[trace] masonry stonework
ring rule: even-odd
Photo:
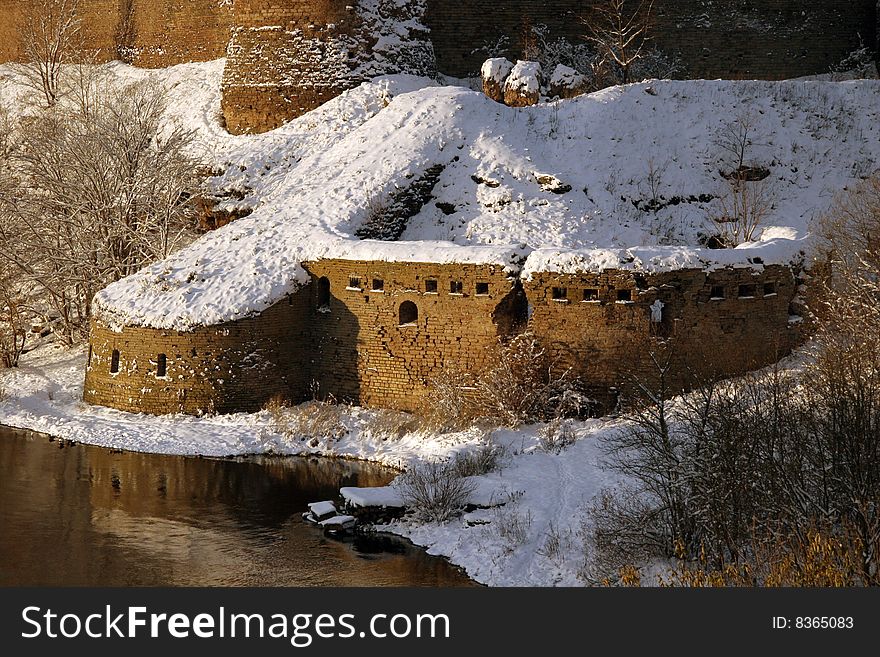
[[[81,0],[86,48],[98,51],[102,60],[121,59],[141,66],[162,67],[184,62],[209,60],[228,55],[223,85],[223,113],[231,133],[267,131],[318,106],[359,82],[350,74],[360,59],[371,57],[369,40],[354,36],[359,27],[357,0]],[[824,73],[862,43],[876,50],[878,39],[878,0],[656,0],[654,33],[656,47],[681,59],[688,77],[778,79]],[[596,0],[509,0],[491,4],[483,0],[412,0],[412,4],[424,7],[423,23],[428,27],[438,72],[459,77],[475,76],[486,57],[522,58],[523,34],[531,27],[546,26],[551,40],[563,37],[573,43],[582,43],[585,27],[578,19]],[[31,2],[27,0],[0,0],[0,63],[19,57],[19,21]],[[399,10],[399,3],[380,4],[380,13]]]
[[[716,378],[739,374],[777,361],[801,340],[800,326],[790,321],[797,284],[790,267],[772,266],[761,269],[686,270],[650,275],[618,271],[572,274],[539,273],[524,282],[499,266],[326,260],[304,263],[312,282],[258,316],[186,333],[131,327],[115,331],[97,321],[93,324],[84,396],[85,402],[152,414],[254,411],[277,395],[297,403],[315,395],[370,406],[413,411],[429,401],[431,381],[442,373],[479,372],[489,365],[499,341],[528,329],[549,349],[558,373],[571,370],[606,409],[613,405],[619,391],[633,378],[651,374],[648,354],[661,340],[674,339],[677,372]],[[683,375],[671,383],[685,389],[688,384]]]
[[[524,284],[532,311],[529,327],[550,349],[558,373],[571,370],[606,408],[612,405],[619,391],[636,381],[649,379],[658,372],[649,357],[663,340],[672,347],[671,385],[683,389],[696,379],[713,379],[741,374],[778,361],[802,340],[800,323],[790,323],[797,286],[791,268],[770,265],[762,269],[683,270],[649,275],[609,270],[596,274],[537,274]]]

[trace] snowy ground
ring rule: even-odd
[[[494,509],[479,510],[444,525],[395,524],[388,529],[426,547],[431,554],[444,555],[479,582],[497,586],[577,585],[584,557],[580,532],[585,504],[604,486],[613,485],[618,476],[602,470],[595,435],[615,427],[614,420],[596,420],[576,424],[578,442],[560,455],[547,454],[538,449],[538,427],[528,427],[518,431],[495,430],[491,439],[505,446],[506,455],[499,471],[475,479],[474,503],[484,505],[506,503]],[[0,370],[0,424],[34,430],[82,443],[128,450],[181,455],[226,456],[253,454],[316,454],[372,460],[399,468],[417,461],[443,459],[476,447],[485,434],[478,430],[439,436],[420,433],[408,434],[398,440],[376,438],[369,433],[371,411],[354,408],[344,414],[349,433],[337,441],[322,440],[317,446],[276,434],[269,412],[200,418],[185,416],[153,417],[88,406],[81,401],[85,354],[83,349],[68,350],[48,345],[26,355],[19,370]],[[499,534],[499,526],[521,527],[521,536],[506,537]],[[547,550],[554,534],[559,537],[559,551]]]
[[[871,79],[845,82],[655,81],[612,88],[570,100],[524,108],[504,107],[471,90],[404,74],[375,79],[268,134],[229,136],[219,123],[222,60],[150,72],[114,63],[107,68],[122,81],[155,76],[171,90],[168,117],[195,131],[199,152],[218,174],[208,182],[211,193],[223,199],[220,208],[254,213],[201,239],[187,249],[99,294],[95,310],[107,321],[164,328],[183,328],[233,319],[259,312],[298,287],[305,278],[299,263],[318,256],[502,263],[524,276],[536,269],[627,267],[645,269],[736,264],[786,262],[807,249],[812,222],[830,206],[836,193],[880,168],[880,82]],[[721,173],[735,168],[732,154],[722,146],[726,130],[745,121],[750,127],[744,164],[767,168],[772,210],[755,239],[743,249],[715,251],[699,248],[699,239],[717,230],[708,217],[718,211],[725,186]],[[444,167],[430,201],[408,223],[400,243],[360,241],[354,235],[368,217],[436,164]],[[19,86],[7,67],[0,67],[0,101],[15,109]]]

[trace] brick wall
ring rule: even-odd
[[[429,382],[441,372],[478,372],[488,365],[500,338],[523,329],[529,308],[528,328],[552,351],[559,372],[569,369],[584,379],[597,399],[609,405],[632,377],[644,377],[653,371],[647,355],[660,339],[674,338],[678,371],[717,377],[739,374],[777,361],[802,339],[798,325],[788,323],[797,283],[789,267],[767,267],[763,272],[730,268],[711,273],[689,270],[647,276],[615,271],[577,275],[537,274],[523,285],[498,267],[329,260],[305,264],[313,282],[257,317],[185,333],[129,327],[119,334],[98,323],[93,324],[84,397],[86,402],[146,413],[253,411],[277,394],[299,403],[317,389],[318,395],[370,406],[415,410],[429,392]],[[660,324],[652,321],[651,307],[659,299],[664,305]],[[401,305],[414,303],[418,316],[401,318]],[[167,356],[167,376],[157,378],[159,354]],[[111,374],[112,350],[119,351],[119,373]],[[673,383],[685,387],[688,380],[682,375]],[[321,298],[325,284],[329,284],[329,299]]]
[[[347,78],[354,53],[350,51],[352,43],[345,39],[357,25],[352,2],[344,0],[235,0],[233,15],[234,24],[229,45],[227,66],[224,72],[222,107],[227,129],[234,134],[268,131],[315,108],[353,85]]]
[[[154,414],[255,411],[276,393],[291,399],[304,399],[307,382],[302,376],[305,366],[306,351],[304,342],[309,334],[306,321],[310,297],[305,289],[276,305],[257,317],[185,333],[141,328],[128,328],[116,333],[99,322],[92,322],[90,350],[84,389],[84,399],[87,403],[108,406],[128,411]],[[167,375],[159,379],[157,370],[160,353],[166,355]],[[119,353],[118,374],[110,373],[114,349]]]
[[[655,32],[656,46],[667,52],[681,55],[691,77],[780,79],[825,72],[859,45],[859,33],[867,46],[875,47],[877,43],[877,0],[682,0],[655,0]],[[514,58],[520,55],[525,24],[547,25],[553,33],[579,43],[587,29],[577,20],[595,0],[546,0],[539,2],[512,0],[494,4],[489,12],[485,0],[429,1],[426,22],[431,30],[440,71],[457,76],[475,75],[485,57],[505,55]],[[511,49],[503,53],[491,48],[505,36]]]
[[[618,390],[632,381],[656,372],[649,355],[652,347],[656,348],[660,339],[672,339],[677,385],[686,387],[689,374],[716,378],[744,373],[778,361],[801,339],[799,324],[789,324],[792,300],[796,292],[796,280],[788,267],[771,266],[760,272],[742,269],[725,269],[709,273],[699,270],[686,270],[646,276],[616,271],[575,275],[539,274],[524,285],[533,313],[528,326],[552,350],[559,372],[569,368],[589,384],[592,393],[602,402],[613,402]],[[659,299],[664,305],[661,324],[652,323],[651,306]]]
[[[498,336],[512,332],[516,317],[525,315],[525,305],[516,303],[519,286],[499,268],[488,266],[459,266],[404,263],[397,264],[331,260],[306,264],[314,282],[259,316],[216,327],[205,327],[190,333],[127,327],[119,334],[93,322],[84,396],[86,402],[146,414],[252,411],[278,393],[297,403],[308,398],[314,381],[320,395],[373,406],[414,409],[425,392],[428,380],[445,367],[473,371],[484,368],[488,350],[498,342]],[[400,305],[409,300],[419,309],[417,321],[400,326]],[[330,299],[326,308],[319,298],[319,278],[329,279]],[[166,377],[156,377],[159,353],[167,355]],[[110,373],[113,350],[120,352],[119,373]],[[462,294],[450,294],[450,281],[461,282]],[[359,278],[361,289],[349,289],[352,277]],[[487,284],[486,294],[477,294],[477,284]],[[429,292],[428,281],[437,282],[437,293]],[[373,289],[374,282],[382,280],[381,291]]]
[[[328,260],[305,265],[313,277],[313,295],[318,290],[317,279],[323,276],[329,279],[332,298],[329,311],[313,313],[312,333],[314,337],[311,372],[321,391],[331,393],[340,398],[374,406],[413,410],[425,394],[430,379],[442,371],[478,371],[484,368],[491,348],[498,344],[498,338],[511,332],[517,316],[525,317],[525,308],[516,280],[509,278],[499,267],[485,266],[417,264]],[[400,306],[406,302],[413,302],[418,310],[418,320],[403,327],[400,323]],[[461,283],[461,292],[451,293],[452,282]],[[382,281],[382,291],[373,290],[374,281]],[[353,289],[351,278],[357,278],[359,289]],[[428,292],[432,280],[436,285],[436,292]],[[478,283],[487,287],[478,295]]]
[[[225,56],[232,16],[228,3],[223,0],[81,0],[84,48],[98,52],[101,60],[122,59],[143,67],[164,67],[191,61],[206,61]],[[16,60],[19,55],[19,23],[29,2],[21,0],[0,0],[0,62]]]

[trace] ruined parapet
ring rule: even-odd
[[[588,81],[586,77],[574,69],[561,64],[557,66],[552,75],[549,84],[549,96],[561,99],[569,99],[586,93],[588,89]]]
[[[650,380],[657,372],[651,357],[666,345],[674,359],[669,374],[668,385],[682,391],[702,382],[738,375],[775,363],[804,340],[803,323],[796,314],[798,283],[792,268],[781,264],[755,268],[687,269],[656,273],[644,273],[620,270],[566,273],[534,272],[524,284],[531,312],[528,329],[550,348],[555,368],[580,378],[605,411],[613,406],[618,395],[636,380]]]
[[[410,0],[395,3],[357,2],[350,0],[235,0],[232,31],[223,83],[222,109],[227,129],[234,134],[265,132],[314,109],[365,80],[387,73],[433,74],[434,70],[433,47],[419,20],[423,9],[424,0]]]
[[[120,60],[146,67],[165,67],[187,62],[213,60],[224,56],[228,42],[232,17],[231,4],[221,0],[81,0],[78,5],[81,24],[81,46],[90,60],[94,57],[99,61]],[[0,0],[0,63],[19,59],[22,34],[22,26],[25,16],[37,6],[36,0]]]
[[[537,104],[540,100],[542,70],[538,62],[525,61],[519,60],[504,83],[504,101],[506,105],[513,107],[523,107]]]
[[[352,2],[343,0],[234,0],[233,25],[223,83],[222,109],[228,130],[234,134],[268,131],[291,119],[315,108],[352,86],[350,61],[354,58],[352,37],[357,17]]]
[[[503,58],[490,58],[481,66],[482,88],[485,95],[497,102],[504,103],[504,84],[514,67],[514,64],[507,59]]]

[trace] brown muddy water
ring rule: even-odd
[[[443,559],[430,556],[407,542],[386,536],[334,541],[300,519],[307,502],[336,498],[340,486],[385,486],[395,474],[377,465],[339,460],[295,458],[201,459],[118,452],[52,440],[46,437],[0,427],[0,586],[469,586],[471,580]]]

